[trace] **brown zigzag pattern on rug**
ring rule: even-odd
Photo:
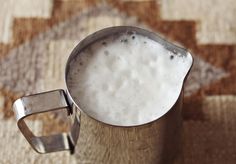
[[[10,44],[6,44],[0,43],[0,59],[6,55],[9,51],[11,49],[23,43],[28,40],[30,40],[36,35],[49,29],[54,25],[62,21],[64,21],[70,17],[74,14],[77,13],[83,9],[88,7],[90,6],[94,6],[97,1],[95,0],[80,0],[78,4],[73,1],[67,1],[55,0],[53,5],[53,9],[51,18],[49,19],[37,18],[18,18],[14,19],[12,30],[13,30],[13,40]]]
[[[198,46],[196,42],[195,36],[196,30],[195,28],[196,26],[195,22],[191,21],[161,21],[158,11],[159,11],[158,5],[154,1],[140,2],[129,2],[111,1],[110,3],[121,10],[125,12],[129,15],[133,15],[138,17],[140,21],[148,24],[153,30],[157,31],[163,35],[167,38],[175,41],[181,44],[186,47],[190,47],[191,51],[204,58],[204,53],[210,57],[210,54],[214,53],[217,48],[218,55],[221,55],[221,53],[225,53],[226,50],[231,51],[232,46],[228,46],[210,45],[210,48],[201,48],[205,46]],[[34,19],[20,19],[15,21],[18,22],[18,26],[23,26],[27,24],[27,21],[29,21],[26,30],[18,29],[19,32],[14,32],[16,36],[21,36],[18,43],[26,41],[28,36],[24,37],[23,33],[29,33],[29,38],[35,36],[39,32],[45,30],[47,26],[47,28],[52,27],[53,22],[59,21],[59,16],[55,16],[55,13],[61,14],[66,13],[68,17],[72,14],[84,5],[79,4],[82,6],[72,5],[75,3],[67,2],[57,2],[56,0],[54,7],[54,15],[51,20],[45,21]],[[206,91],[204,89],[212,88],[208,86],[200,89],[198,93],[190,98],[195,99],[197,95],[204,95]],[[222,88],[220,84],[218,86],[216,81],[216,88],[218,87],[219,90],[215,89],[208,94],[218,93]],[[32,27],[37,26],[38,23],[39,27],[35,29],[36,33],[32,32]],[[210,63],[219,67],[222,66],[213,61]],[[62,16],[60,21],[67,18],[66,16]],[[232,76],[225,78],[227,83],[228,81],[227,79],[233,77]],[[13,26],[16,28],[14,31],[17,31],[17,27],[17,26]],[[87,4],[94,4],[92,1]],[[72,7],[71,12],[67,13]],[[146,14],[147,10],[150,13]],[[210,59],[206,58],[207,62]],[[187,99],[187,104],[190,99]],[[59,12],[61,9],[63,12]],[[218,60],[223,62],[224,60]],[[202,49],[204,51],[199,51]],[[212,55],[214,59],[216,58]]]

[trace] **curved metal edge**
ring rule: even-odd
[[[68,87],[67,82],[67,75],[69,70],[70,64],[70,63],[75,56],[83,49],[90,44],[109,35],[122,32],[133,31],[137,32],[142,35],[144,35],[155,41],[156,41],[165,47],[165,48],[174,53],[178,52],[179,53],[186,56],[186,57],[190,57],[189,66],[190,67],[186,69],[187,71],[186,75],[184,78],[182,82],[181,90],[183,89],[184,83],[192,67],[193,63],[193,58],[190,52],[186,49],[182,47],[176,45],[166,40],[154,32],[134,26],[115,26],[111,27],[108,27],[95,32],[89,35],[84,39],[79,42],[72,51],[69,56],[66,63],[65,70],[64,81],[66,85],[67,93],[68,96],[71,102],[72,103],[82,112],[92,119],[98,121],[104,125],[118,127],[126,128],[130,128],[139,126],[143,126],[147,124],[151,124],[151,123],[160,119],[173,108],[177,102],[183,91],[180,91],[179,95],[178,97],[169,110],[160,117],[156,119],[146,123],[140,125],[122,126],[113,124],[109,124],[105,122],[96,119],[88,114],[80,108],[79,104],[76,103],[73,98]]]
[[[25,113],[26,110],[23,104],[23,102],[21,98],[17,99],[13,104],[13,111],[15,114],[16,119],[17,121],[26,116],[27,116],[26,111]]]
[[[66,96],[64,90],[54,90],[56,91],[51,91],[37,94],[23,97],[15,101],[13,105],[13,110],[15,114],[17,121],[18,128],[34,150],[39,153],[47,153],[66,150],[70,150],[71,154],[73,152],[79,136],[80,122],[80,118],[79,111],[74,107],[70,108],[67,103]],[[26,124],[24,120],[28,116],[40,113],[61,109],[62,108],[66,108],[69,110],[67,115],[73,117],[71,120],[72,123],[70,131],[66,133],[61,133],[53,135],[47,136],[35,136]],[[40,102],[42,96],[47,98],[49,97],[58,97],[53,99],[55,102],[54,104],[52,101],[50,105],[50,99],[46,99],[49,101],[47,102]],[[37,103],[41,103],[41,108],[37,108]],[[53,107],[55,104],[59,105]]]

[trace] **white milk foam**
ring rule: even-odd
[[[67,82],[69,90],[73,98],[79,105],[81,109],[94,118],[103,122],[114,125],[125,126],[131,126],[138,125],[150,122],[164,115],[175,103],[181,91],[184,78],[191,66],[192,60],[191,55],[185,55],[175,54],[167,50],[160,44],[144,36],[136,34],[129,35],[125,33],[118,36],[111,36],[99,41],[84,49],[70,64],[69,73],[67,77]]]

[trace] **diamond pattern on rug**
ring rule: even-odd
[[[6,0],[1,0],[0,3],[2,5],[0,12],[0,17],[1,21],[0,28],[0,42],[5,43],[5,44],[10,42],[12,38],[12,27],[14,18],[18,18],[22,17],[26,18],[33,17],[46,18],[50,18],[52,12],[53,2],[52,0],[33,0],[35,1],[28,0],[24,0],[18,1],[12,0],[4,1]]]
[[[208,1],[202,0],[160,0],[161,12],[161,16],[163,20],[194,20],[200,23],[199,24],[196,35],[197,39],[200,44],[219,43],[236,44],[236,26],[235,21],[236,9],[236,5],[232,5],[236,1],[232,0],[206,0]]]
[[[67,55],[72,50],[66,50],[58,54],[48,54],[48,46],[51,40],[65,39],[74,40],[78,42],[80,40],[90,33],[97,30],[102,28],[107,27],[109,21],[109,25],[127,25],[125,24],[134,25],[138,25],[135,18],[131,17],[127,17],[123,14],[118,13],[117,11],[107,6],[100,6],[91,10],[80,15],[78,15],[70,19],[55,26],[50,30],[45,33],[42,33],[31,41],[26,43],[11,51],[4,60],[0,61],[0,68],[4,70],[4,69],[10,67],[4,72],[0,72],[1,79],[0,80],[0,84],[4,85],[5,87],[10,88],[16,92],[34,93],[42,91],[45,91],[48,82],[45,82],[48,73],[45,71],[51,71],[53,70],[47,69],[47,65],[51,62],[55,60],[56,55]],[[192,75],[190,75],[191,83],[188,83],[187,88],[187,95],[191,94],[198,89],[203,85],[206,85],[213,81],[220,79],[226,75],[223,70],[217,69],[209,64],[205,64],[199,57],[195,59],[195,64]],[[94,20],[93,16],[96,14],[101,20],[104,16],[106,21],[92,21]],[[144,25],[140,24],[141,27],[145,27]],[[22,79],[18,82],[17,79]],[[62,59],[59,56],[58,59]],[[63,57],[64,60],[67,57]],[[26,60],[22,60],[23,57]],[[20,63],[16,65],[14,63]],[[59,62],[54,64],[60,64]],[[57,73],[57,70],[53,73]],[[210,70],[206,72],[205,70]],[[60,76],[64,76],[63,74]]]
[[[10,138],[9,142],[19,145],[20,149],[15,149],[14,145],[6,146],[7,152],[2,153],[0,163],[67,163],[71,162],[90,163],[89,159],[81,160],[84,154],[94,154],[96,150],[85,151],[83,147],[89,140],[88,136],[81,134],[80,144],[77,145],[77,149],[84,153],[68,157],[69,153],[63,152],[41,156],[35,153],[17,130],[11,109],[12,102],[18,97],[27,94],[63,87],[63,69],[65,60],[75,45],[82,39],[92,32],[107,26],[118,25],[134,25],[153,30],[169,40],[190,49],[194,53],[195,63],[188,79],[185,89],[185,102],[183,111],[185,138],[184,153],[185,163],[190,164],[206,163],[227,164],[235,163],[236,159],[235,152],[235,113],[236,73],[236,62],[235,25],[234,21],[235,9],[235,2],[231,0],[213,2],[217,5],[212,5],[213,1],[191,1],[182,0],[178,1],[158,0],[142,0],[106,1],[112,6],[107,6],[105,2],[90,0],[82,0],[78,1],[70,0],[46,1],[46,7],[40,7],[32,11],[31,2],[23,0],[28,3],[21,7],[23,3],[17,6],[17,16],[11,19],[4,16],[10,12],[9,5],[13,0],[2,3],[0,14],[7,23],[13,20],[12,27],[6,29],[11,32],[3,35],[11,36],[4,45],[0,38],[0,111],[0,119],[2,132],[0,146],[5,146],[5,139]],[[33,126],[37,129],[44,131],[44,122],[48,119],[43,117],[32,121]],[[12,160],[12,154],[8,152],[28,154]],[[31,8],[27,11],[21,10],[26,6]],[[50,131],[53,127],[49,125],[45,131]],[[41,11],[48,14],[39,17]],[[8,25],[2,22],[0,29]],[[39,13],[33,16],[30,12]],[[14,2],[13,6],[19,2]],[[82,128],[86,129],[85,124]]]

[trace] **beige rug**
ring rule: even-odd
[[[65,62],[70,52],[79,41],[92,32],[105,27],[117,25],[135,25],[155,31],[167,39],[189,49],[195,58],[194,66],[185,87],[185,99],[183,112],[184,122],[184,159],[186,164],[236,164],[236,41],[236,2],[232,0],[155,0],[124,0],[116,1],[110,0],[104,1],[86,0],[24,0],[20,1],[12,0],[7,1],[1,0],[0,11],[0,125],[0,163],[6,164],[17,163],[64,163],[91,163],[82,158],[78,151],[72,156],[67,152],[63,152],[41,155],[35,153],[20,133],[18,129],[11,109],[12,103],[15,99],[25,94],[35,93],[56,88],[63,88],[63,73]],[[45,122],[51,118],[44,116],[30,119],[30,123],[37,133],[50,131],[52,125],[45,126]],[[60,115],[54,119],[61,121]],[[79,142],[84,141],[81,137]]]

